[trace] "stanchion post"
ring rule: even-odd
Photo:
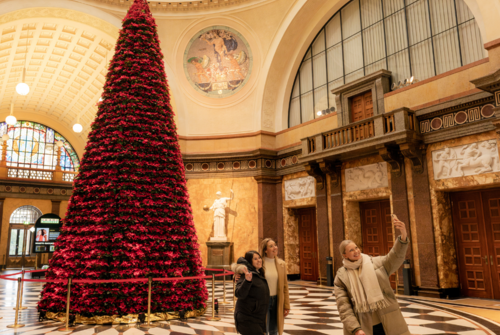
[[[147,319],[147,324],[145,325],[141,325],[141,328],[143,328],[147,329],[156,327],[156,325],[151,324],[151,305],[152,285],[152,279],[151,275],[148,279],[148,309],[147,314],[148,312]]]
[[[7,325],[7,328],[20,328],[25,326],[24,324],[20,324],[18,323],[19,311],[20,298],[21,290],[21,285],[22,281],[21,277],[18,278],[18,282],[17,299],[16,304],[15,321],[13,325]]]
[[[68,279],[67,288],[67,292],[66,311],[65,322],[65,326],[58,329],[57,330],[57,331],[64,332],[70,332],[76,329],[75,327],[69,327],[69,318],[70,306],[71,286],[72,280],[70,276]]]
[[[23,269],[22,271],[20,295],[20,299],[19,310],[25,310],[28,308],[23,306],[22,307],[23,292],[24,282],[25,270]],[[14,310],[18,307],[16,307],[12,309],[14,309]]]
[[[221,319],[220,317],[216,317],[215,314],[215,275],[213,272],[212,277],[212,316],[207,317],[206,319],[210,321],[220,321]]]
[[[223,301],[218,304],[225,305],[231,304],[229,303],[231,302],[227,302],[226,299],[226,285],[225,287],[226,280],[225,269],[223,269],[223,297]]]
[[[233,275],[234,277],[232,281],[233,283],[233,307],[228,310],[231,311],[235,311],[236,303],[236,299],[237,301],[235,294],[235,284],[236,282],[235,275]]]

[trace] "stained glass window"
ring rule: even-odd
[[[54,170],[57,162],[57,141],[62,141],[63,145],[61,149],[60,165],[63,171],[77,171],[80,164],[78,156],[70,143],[61,135],[53,129],[41,124],[28,121],[19,121],[13,126],[9,126],[4,122],[0,124],[0,137],[7,133],[10,139],[7,142],[7,166],[30,168],[35,169]]]
[[[10,224],[28,224],[30,225],[35,224],[36,220],[42,215],[42,212],[37,208],[33,206],[29,205],[25,205],[18,208],[11,214],[10,220]]]

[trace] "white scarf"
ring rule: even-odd
[[[354,308],[357,313],[362,313],[373,312],[388,307],[389,303],[385,298],[380,287],[371,258],[365,254],[361,254],[362,258],[354,262],[344,259],[343,262],[344,267],[346,268],[351,287],[351,291],[354,302]],[[359,274],[356,270],[359,269]]]

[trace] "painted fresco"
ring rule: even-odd
[[[235,93],[243,87],[248,80],[252,66],[252,56],[250,48],[248,44],[241,34],[228,27],[220,26],[216,26],[202,30],[192,38],[186,49],[184,56],[184,67],[186,75],[190,83],[197,91],[207,96],[217,98],[221,98],[229,96]]]

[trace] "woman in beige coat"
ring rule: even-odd
[[[393,291],[390,285],[389,276],[398,270],[404,261],[408,245],[407,235],[405,224],[393,216],[394,227],[400,231],[401,235],[397,239],[388,255],[376,257],[372,257],[362,253],[354,242],[347,240],[342,242],[339,248],[343,258],[344,267],[339,269],[334,283],[334,290],[339,314],[344,327],[344,335],[410,335],[409,331]]]
[[[282,335],[284,328],[284,319],[288,314],[290,309],[288,283],[287,278],[286,263],[281,259],[277,257],[278,252],[278,248],[274,240],[270,238],[266,238],[261,243],[261,255],[263,255],[263,267],[265,271],[265,276],[269,286],[270,292],[270,296],[269,309],[267,319],[267,335]]]

